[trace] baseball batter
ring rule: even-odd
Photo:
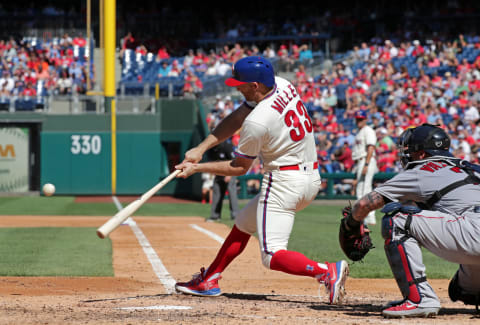
[[[352,210],[353,223],[361,223],[370,211],[383,207],[382,234],[385,240],[385,252],[395,278],[403,296],[403,300],[389,303],[382,312],[385,317],[424,317],[436,315],[440,308],[440,301],[427,280],[425,267],[422,260],[422,246],[443,259],[460,265],[449,286],[449,295],[452,301],[461,301],[467,304],[479,305],[480,299],[480,223],[480,167],[453,157],[449,152],[450,138],[440,127],[424,124],[415,128],[408,129],[400,136],[399,147],[404,170],[357,201]]]
[[[236,87],[245,98],[245,102],[236,110],[224,119],[200,145],[188,151],[183,162],[175,168],[183,170],[177,177],[187,177],[198,172],[209,172],[219,175],[239,176],[247,173],[257,156],[261,159],[265,172],[260,193],[241,210],[235,220],[235,224],[214,260],[207,269],[203,269],[189,282],[176,284],[177,291],[189,294],[204,296],[216,296],[220,294],[218,281],[222,272],[234,258],[242,252],[252,234],[258,234],[263,265],[270,269],[296,275],[313,277],[325,285],[329,293],[329,303],[337,303],[341,300],[348,271],[348,264],[344,260],[334,263],[319,263],[308,258],[299,252],[289,251],[287,247],[296,212],[304,208],[314,200],[320,188],[321,183],[313,133],[313,126],[306,109],[293,85],[285,79],[275,76],[271,63],[263,57],[244,57],[234,64],[233,77],[226,80],[227,86]],[[240,140],[233,160],[202,163],[198,163],[206,150],[229,137],[241,127]]]
[[[352,158],[356,164],[355,168],[356,170],[356,193],[357,199],[372,191],[373,176],[378,171],[375,154],[377,139],[375,131],[367,124],[367,116],[365,111],[356,111],[355,118],[358,129],[358,131],[355,137],[355,142],[352,151]],[[375,211],[371,211],[365,220],[368,225],[376,225],[376,220]]]

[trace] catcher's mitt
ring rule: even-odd
[[[374,247],[369,234],[368,227],[363,224],[363,222],[359,222],[353,219],[351,206],[347,206],[342,211],[343,217],[341,221],[339,233],[339,240],[341,248],[347,257],[354,261],[362,260],[369,250]]]

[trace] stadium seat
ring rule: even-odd
[[[21,111],[33,111],[35,108],[36,104],[34,99],[28,98],[24,98],[20,99],[17,99],[15,102],[15,109]]]

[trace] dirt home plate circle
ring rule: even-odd
[[[55,192],[55,187],[54,185],[50,183],[46,183],[43,187],[43,192],[45,196],[52,196]]]

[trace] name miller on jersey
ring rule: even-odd
[[[294,98],[298,96],[298,95],[293,85],[289,84],[287,85],[289,91],[290,90],[291,94],[290,94],[285,90],[283,90],[284,97],[281,93],[280,93],[276,95],[271,106],[274,109],[282,115],[283,111],[287,106]]]

